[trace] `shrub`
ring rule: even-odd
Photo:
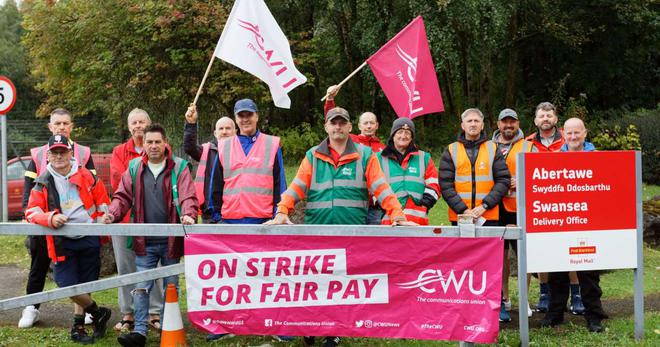
[[[609,110],[599,115],[598,119],[603,120],[595,126],[592,124],[590,128],[599,130],[590,132],[595,135],[592,139],[598,149],[641,149],[642,155],[642,164],[643,178],[646,183],[653,184],[660,184],[660,130],[660,104],[654,109],[640,109],[633,111],[624,110],[618,111]]]
[[[308,149],[319,144],[324,137],[320,132],[314,131],[309,123],[301,123],[300,125],[290,128],[277,130],[272,132],[279,135],[281,139],[281,145],[283,153],[283,158],[287,164],[299,164]]]
[[[635,125],[629,124],[624,133],[619,124],[615,124],[613,128],[609,129],[605,128],[591,139],[598,150],[637,150],[641,149],[640,136]]]

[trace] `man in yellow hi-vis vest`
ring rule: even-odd
[[[461,115],[461,127],[463,131],[458,137],[457,141],[449,145],[443,154],[439,167],[439,180],[443,199],[447,202],[449,218],[453,225],[457,224],[459,214],[472,216],[478,225],[499,226],[499,205],[503,198],[509,190],[511,177],[504,158],[493,141],[488,140],[484,132],[484,116],[482,112],[474,107],[464,111]],[[507,322],[511,320],[502,300],[500,312],[500,321]]]

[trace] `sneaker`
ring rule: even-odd
[[[570,312],[574,315],[580,315],[584,314],[585,308],[580,294],[576,294],[571,296]]]
[[[511,321],[511,317],[509,313],[506,309],[505,301],[502,301],[501,304],[499,315],[499,321],[502,322],[509,322]]]
[[[590,319],[592,320],[587,320],[587,327],[590,332],[594,332],[599,333],[604,331],[604,329],[601,323],[601,320],[599,319]]]
[[[532,317],[533,313],[533,311],[528,303],[527,307],[527,311],[528,317]]]
[[[322,345],[322,347],[334,347],[338,346],[340,342],[340,338],[338,337],[326,337],[323,342]]]
[[[126,347],[144,347],[146,344],[146,336],[136,332],[131,332],[131,333],[120,335],[117,340],[121,346]]]
[[[555,327],[563,323],[563,319],[556,319],[545,317],[540,321],[540,326],[543,327]]]
[[[85,316],[84,324],[87,325],[91,325],[93,322],[92,317],[90,313],[86,313]]]
[[[303,346],[306,347],[310,347],[314,346],[315,342],[315,337],[313,336],[303,336]]]
[[[505,310],[507,311],[511,311],[512,307],[512,303],[510,299],[510,298],[505,301],[504,302]]]
[[[112,313],[110,309],[103,307],[99,307],[99,317],[93,317],[93,321],[92,324],[94,328],[93,334],[94,338],[99,338],[104,336],[106,332],[108,320],[110,319]]]
[[[206,338],[206,341],[211,342],[209,341],[213,341],[229,338],[236,336],[234,334],[226,333],[223,333],[219,334],[208,334]]]
[[[34,305],[30,305],[25,307],[23,311],[20,319],[18,323],[18,328],[31,328],[35,323],[39,321],[39,317],[40,313],[38,309],[36,309]]]
[[[84,326],[80,325],[72,327],[70,334],[70,337],[72,341],[77,343],[84,344],[92,344],[94,343],[94,339],[93,337],[88,335],[86,330],[85,330]]]
[[[291,342],[295,340],[295,336],[274,335],[273,335],[272,336],[276,341],[281,342]]]
[[[540,296],[539,302],[536,307],[537,312],[547,312],[549,308],[550,298],[550,294],[546,293],[541,293]]]

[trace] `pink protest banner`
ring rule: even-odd
[[[367,62],[396,113],[399,117],[414,118],[425,114],[444,111],[444,107],[422,17],[419,16],[369,58]]]
[[[494,343],[498,335],[503,241],[497,238],[393,237],[284,235],[189,235],[185,240],[185,268],[189,319],[195,326],[209,333],[230,333],[244,335],[338,336],[454,340],[481,343]]]

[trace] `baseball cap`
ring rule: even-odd
[[[326,115],[326,122],[331,120],[337,117],[341,117],[350,122],[350,117],[348,111],[340,107],[336,107],[329,110]]]
[[[55,148],[64,148],[70,150],[71,150],[71,145],[70,147],[69,141],[67,137],[62,135],[54,135],[49,138],[48,145],[48,150],[51,150]]]
[[[508,117],[515,118],[513,119],[518,120],[519,119],[517,114],[514,110],[507,108],[500,112],[498,117],[498,121],[500,121]]]
[[[241,112],[246,111],[252,112],[254,113],[258,111],[256,104],[250,99],[241,99],[235,103],[234,110],[234,114],[237,114]]]

